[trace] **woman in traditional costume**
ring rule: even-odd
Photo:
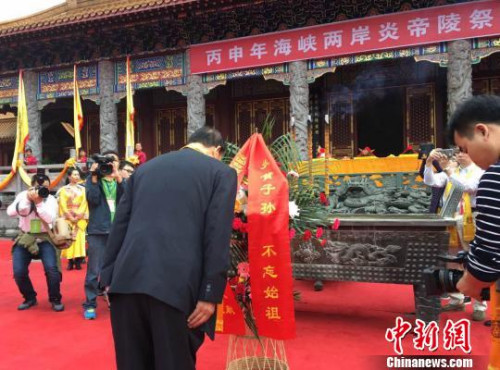
[[[68,221],[72,228],[73,236],[73,242],[69,248],[62,251],[61,257],[68,259],[68,263],[67,270],[71,270],[75,268],[80,271],[82,261],[84,261],[86,253],[85,247],[86,243],[85,233],[88,221],[89,212],[84,187],[80,185],[81,181],[80,171],[76,168],[70,168],[67,173],[68,181],[67,185],[60,189],[58,198],[59,204],[59,214]]]

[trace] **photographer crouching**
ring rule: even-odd
[[[454,142],[462,152],[469,154],[470,158],[480,167],[486,170],[479,182],[476,199],[476,207],[477,211],[475,236],[471,243],[466,262],[466,270],[462,277],[457,284],[457,289],[468,296],[479,299],[481,290],[494,284],[500,277],[500,97],[491,95],[472,97],[460,105],[450,118],[449,125],[450,142]]]
[[[32,177],[32,187],[18,194],[15,200],[7,209],[7,214],[11,217],[19,217],[19,235],[16,239],[12,251],[14,278],[19,290],[24,298],[24,302],[18,306],[18,310],[27,310],[37,304],[36,294],[30,278],[28,267],[33,259],[41,259],[43,264],[47,281],[49,301],[54,311],[59,312],[64,310],[64,306],[61,302],[60,285],[62,278],[60,270],[60,251],[53,245],[47,230],[57,217],[58,205],[56,199],[49,193],[50,179],[44,174],[38,173]]]
[[[86,299],[83,305],[84,311],[84,318],[88,320],[92,320],[96,318],[97,297],[100,293],[98,280],[101,268],[101,262],[104,251],[117,206],[124,191],[124,183],[118,169],[119,165],[118,153],[112,151],[108,151],[100,155],[94,155],[92,158],[94,162],[88,165],[90,174],[87,178],[85,186],[86,188],[86,196],[89,208],[89,219],[87,228],[88,252],[88,261],[84,287],[85,291]]]

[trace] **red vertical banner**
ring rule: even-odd
[[[248,245],[252,307],[259,335],[277,339],[292,339],[295,335],[295,321],[293,295],[292,268],[290,252],[289,229],[289,195],[288,182],[278,166],[260,134],[254,134],[245,144],[235,157],[230,165],[237,170],[240,185],[245,175],[248,180],[248,206],[247,210],[248,228]]]
[[[245,335],[245,323],[242,311],[236,300],[233,292],[229,284],[227,283],[223,298],[223,303],[217,306],[217,310],[216,331],[220,333],[226,334]]]

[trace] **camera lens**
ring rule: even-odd
[[[100,163],[99,166],[99,170],[100,174],[104,176],[111,175],[113,172],[113,166],[112,164],[104,163]]]
[[[38,188],[38,194],[41,198],[46,199],[49,195],[49,189],[46,187],[42,186]]]
[[[463,274],[463,272],[459,270],[448,269],[439,270],[439,275],[438,279],[440,288],[443,293],[456,292],[457,290],[456,286]]]

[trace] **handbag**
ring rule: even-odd
[[[47,232],[52,243],[56,248],[61,250],[68,249],[71,245],[73,243],[72,230],[71,226],[67,220],[63,218],[57,218],[53,224],[52,230],[47,223],[37,214],[39,218]]]

